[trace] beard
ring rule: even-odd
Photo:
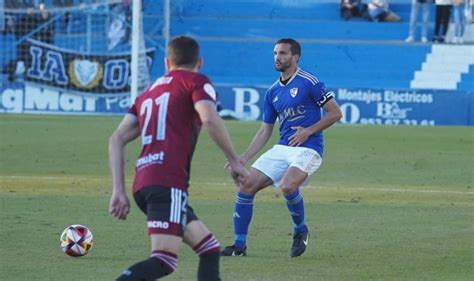
[[[274,65],[275,69],[276,70],[280,72],[283,72],[288,69],[291,65],[291,63],[289,62],[286,63],[280,62],[279,61],[277,65],[277,63],[276,61]]]

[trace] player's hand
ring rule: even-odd
[[[234,163],[230,163],[230,170],[229,170],[231,175],[234,180],[234,183],[238,186],[240,186],[246,181],[249,174],[247,170],[245,168],[243,164],[241,159],[240,159]]]
[[[299,126],[292,126],[294,127],[290,127],[294,130],[296,130],[295,133],[288,138],[289,142],[289,146],[299,146],[303,144],[308,139],[311,134],[309,130],[309,129]]]
[[[116,218],[125,220],[130,210],[130,205],[129,200],[126,194],[122,192],[113,192],[113,193],[110,200],[109,207],[109,212]]]
[[[230,172],[231,172],[231,165],[229,161],[226,161],[225,166],[224,164],[224,169]],[[240,156],[238,161],[244,166],[246,165],[246,161],[244,160],[243,156]]]
[[[240,184],[238,180],[238,176],[230,167],[230,163],[229,166],[226,170],[228,171],[231,176],[233,180],[234,184],[239,191],[240,187],[241,182]]]

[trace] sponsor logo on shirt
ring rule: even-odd
[[[161,152],[155,153],[149,153],[149,154],[137,159],[136,162],[136,167],[138,168],[145,165],[154,164],[162,164],[164,160],[165,154],[162,150]]]

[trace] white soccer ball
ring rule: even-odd
[[[69,256],[78,257],[83,256],[88,254],[92,248],[93,244],[93,237],[92,233],[88,227],[82,225],[77,224],[71,225],[65,228],[61,235],[60,240],[62,250]]]

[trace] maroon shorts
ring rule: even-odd
[[[182,237],[184,233],[185,226],[190,222],[198,219],[193,210],[188,204],[187,200],[188,196],[187,191],[175,188],[156,186],[149,186],[141,189],[134,194],[134,199],[138,206],[147,216],[147,224],[149,234],[167,234]]]

